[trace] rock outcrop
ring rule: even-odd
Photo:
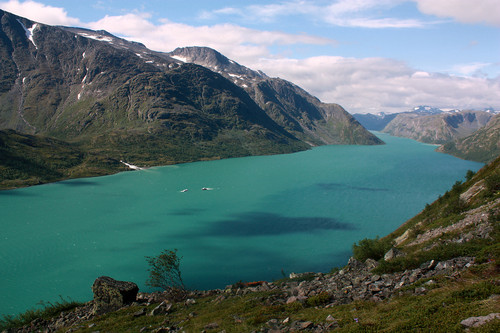
[[[128,304],[130,304],[136,300],[139,289],[137,285],[133,282],[119,281],[113,279],[109,277],[104,276],[96,279],[92,287],[93,295],[94,293],[94,301],[93,313],[98,315],[117,310]]]

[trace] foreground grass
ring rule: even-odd
[[[0,331],[11,329],[22,326],[27,325],[31,322],[36,319],[49,319],[58,315],[62,312],[73,310],[75,308],[83,305],[83,303],[65,299],[60,296],[60,300],[54,303],[48,302],[46,303],[42,302],[41,304],[42,308],[38,309],[30,309],[25,312],[15,316],[5,315],[0,318]]]
[[[175,304],[168,315],[134,317],[134,313],[140,310],[143,306],[132,306],[94,319],[81,325],[75,332],[151,332],[161,327],[181,327],[184,332],[219,332],[223,330],[227,332],[245,332],[258,331],[264,327],[269,328],[268,321],[275,319],[281,323],[286,320],[289,324],[295,321],[310,321],[316,324],[327,323],[326,319],[330,314],[337,321],[338,327],[332,331],[340,332],[464,332],[460,322],[468,317],[481,316],[500,311],[499,299],[496,295],[500,294],[499,273],[500,267],[493,262],[472,267],[458,277],[437,276],[431,282],[424,280],[405,288],[400,294],[382,302],[358,301],[350,304],[328,307],[297,303],[273,305],[278,294],[270,292],[251,293],[240,296],[213,296],[195,300],[197,302],[189,306],[179,303]],[[479,328],[472,328],[470,332],[500,332],[500,320],[495,320]],[[424,286],[428,291],[426,295],[416,296],[410,291],[419,286]],[[149,305],[149,311],[156,305]],[[207,324],[211,324],[216,328],[210,328]],[[65,332],[67,328],[59,330]]]

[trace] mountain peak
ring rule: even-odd
[[[413,108],[412,112],[421,113],[432,114],[436,114],[443,113],[443,110],[433,107],[425,105],[421,105]]]
[[[214,66],[221,65],[228,65],[234,62],[230,60],[226,57],[217,51],[211,48],[207,47],[189,46],[191,47],[180,47],[176,49],[170,53],[173,57],[184,62],[195,63],[203,63],[206,65],[210,65]]]
[[[268,78],[263,72],[252,70],[228,58],[212,48],[206,47],[191,46],[178,48],[168,54],[170,57],[175,59],[184,63],[193,63],[210,69],[211,70],[224,76],[240,86],[248,85],[249,82]]]

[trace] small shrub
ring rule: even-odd
[[[312,307],[316,306],[320,306],[326,304],[330,301],[331,297],[329,293],[327,292],[321,292],[320,294],[313,296],[309,297],[306,301],[306,303],[307,305]]]
[[[180,262],[182,258],[177,255],[177,249],[172,250],[164,250],[160,255],[153,257],[145,257],[150,267],[149,269],[150,275],[149,279],[146,281],[146,285],[156,288],[160,288],[164,290],[177,291],[185,291],[186,289],[182,279],[180,268]]]
[[[466,208],[466,207],[465,203],[461,200],[459,196],[457,196],[450,199],[448,205],[444,208],[443,212],[444,216],[448,216],[454,214],[459,214],[463,212]]]
[[[302,304],[303,303],[297,302],[293,302],[285,305],[285,309],[287,313],[296,313],[303,309],[304,308]]]
[[[382,258],[385,254],[391,247],[391,242],[388,240],[379,239],[378,235],[375,239],[370,239],[366,238],[360,241],[359,240],[359,244],[353,243],[353,252],[354,258],[360,261],[364,261],[367,259],[371,259],[378,260]]]
[[[500,173],[494,173],[485,179],[486,187],[487,191],[489,195],[493,196],[498,192],[500,191]]]
[[[475,174],[475,172],[471,170],[468,170],[465,177],[466,177],[466,181],[470,181],[472,179]]]
[[[482,300],[487,298],[494,294],[500,293],[500,286],[497,286],[492,283],[486,282],[480,282],[468,288],[458,291],[453,292],[450,297],[461,299],[468,301]]]

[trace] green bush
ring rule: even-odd
[[[185,286],[182,279],[180,268],[180,262],[182,258],[177,255],[177,249],[172,250],[164,250],[160,255],[153,257],[146,256],[146,260],[150,266],[149,270],[150,274],[149,278],[146,282],[146,285],[156,288],[160,288],[164,290],[171,290],[182,291],[186,290]]]
[[[385,254],[392,246],[390,240],[381,239],[380,240],[378,236],[374,239],[370,239],[366,238],[359,241],[359,244],[353,243],[353,254],[354,258],[361,261],[365,261],[367,259],[371,259],[378,260],[382,258]]]
[[[329,293],[323,291],[317,295],[309,297],[306,301],[306,303],[307,305],[312,307],[315,306],[320,306],[326,304],[330,301],[331,297]]]
[[[451,297],[454,298],[462,299],[467,301],[482,300],[487,298],[494,294],[500,293],[500,286],[495,285],[487,281],[483,281],[467,288],[462,290],[456,291],[451,294]]]
[[[494,173],[487,177],[486,177],[485,181],[488,194],[492,196],[496,194],[496,193],[500,191],[500,173]]]
[[[472,170],[468,170],[465,177],[466,177],[466,181],[470,181],[476,173],[473,171]]]

